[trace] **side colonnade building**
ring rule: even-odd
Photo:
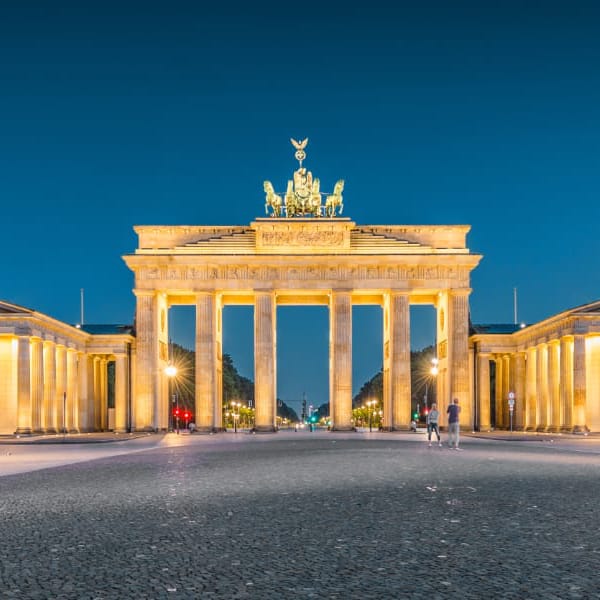
[[[135,339],[131,326],[72,326],[30,309],[0,301],[0,435],[14,434],[21,435],[70,432],[74,433],[112,430],[125,433],[130,427],[131,416],[131,391],[133,383],[133,358],[135,354]],[[109,377],[110,370],[114,370],[114,377]]]
[[[527,326],[473,326],[471,330],[470,347],[473,360],[475,427],[483,431],[493,428],[509,429],[511,425],[517,430],[544,432],[575,432],[600,431],[600,300],[589,304],[565,311],[535,324]],[[513,401],[512,420],[509,401]]]

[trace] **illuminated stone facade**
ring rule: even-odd
[[[125,432],[130,426],[131,373],[132,357],[135,353],[135,339],[131,333],[131,327],[96,328],[102,333],[91,334],[84,329],[71,326],[29,309],[0,301],[0,435],[13,434],[25,435],[34,433],[83,432],[110,430]],[[109,384],[108,371],[110,363],[114,363],[114,389],[111,400],[114,407],[109,408]]]
[[[168,308],[174,305],[196,306],[196,425],[200,430],[213,431],[222,428],[222,308],[228,304],[252,305],[255,312],[255,424],[258,431],[273,431],[276,426],[276,309],[278,305],[326,305],[330,312],[330,410],[333,430],[352,429],[352,304],[369,304],[383,307],[384,427],[390,431],[409,428],[411,405],[410,362],[410,304],[432,304],[437,310],[437,333],[439,365],[438,396],[442,410],[451,397],[459,397],[464,407],[464,422],[472,421],[468,342],[470,274],[482,257],[471,253],[466,245],[467,226],[358,226],[347,218],[264,218],[244,227],[136,226],[139,242],[136,252],[123,258],[135,274],[137,348],[133,422],[135,430],[165,430],[168,425],[168,382],[164,371],[168,360]]]
[[[476,326],[470,339],[470,348],[476,386],[474,408],[476,412],[475,426],[483,431],[494,428],[509,429],[511,425],[510,396],[514,401],[512,416],[512,429],[543,432],[575,432],[600,431],[600,301],[566,311],[530,326],[515,329],[512,333],[498,333],[498,326]]]

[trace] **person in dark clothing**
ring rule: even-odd
[[[460,426],[459,422],[460,408],[458,398],[454,398],[452,404],[449,405],[447,409],[448,419],[448,440],[449,448],[452,449],[459,450],[459,440]]]

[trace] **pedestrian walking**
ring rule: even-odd
[[[431,442],[432,432],[436,433],[438,444],[441,448],[441,439],[439,429],[439,412],[437,409],[437,404],[433,403],[429,412],[428,412],[426,421],[427,425],[428,441],[428,446],[431,447]]]
[[[460,407],[458,398],[454,398],[452,404],[449,405],[447,409],[448,419],[448,440],[449,448],[452,449],[459,450],[459,436],[460,426],[459,421]]]

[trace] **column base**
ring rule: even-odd
[[[256,426],[249,431],[252,433],[274,433],[278,432],[278,429],[274,426]]]
[[[356,427],[352,426],[334,426],[329,430],[332,432],[357,432]]]
[[[14,433],[14,435],[18,435],[23,436],[21,435],[29,436],[33,434],[32,428],[28,427],[19,427]]]
[[[558,433],[560,430],[561,429],[557,426],[551,426],[547,428],[546,431],[550,433]]]
[[[54,428],[48,428],[44,430],[45,435],[46,434],[55,434],[60,433],[58,429]]]
[[[146,427],[139,428],[135,428],[132,430],[133,432],[146,433],[154,433],[156,432],[154,428],[150,426],[146,426]]]
[[[222,433],[228,431],[223,427],[216,427],[197,427],[192,431],[190,431],[190,434],[207,434]],[[186,429],[184,428],[180,428],[180,432]],[[242,430],[237,430],[240,431]]]
[[[588,427],[584,425],[577,425],[573,427],[572,432],[572,433],[577,434],[584,434],[589,432],[590,431]]]

